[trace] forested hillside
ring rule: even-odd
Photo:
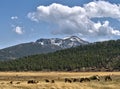
[[[78,47],[67,49],[59,51],[57,51],[53,53],[43,54],[30,56],[15,60],[3,61],[0,62],[0,71],[120,71],[120,40],[110,40],[112,41],[98,42],[87,45],[82,45]]]

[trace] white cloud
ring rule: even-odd
[[[14,28],[14,30],[17,34],[21,34],[20,35],[24,33],[23,29],[21,28],[23,27],[17,26]]]
[[[101,18],[108,17],[119,20],[120,18],[120,5],[114,4],[108,3],[110,2],[102,1],[94,1],[84,5],[83,7],[77,6],[72,7],[66,6],[59,4],[54,3],[48,6],[41,6],[37,7],[37,11],[36,12],[32,12],[28,13],[28,18],[29,18],[33,21],[40,22],[38,21],[43,21],[55,24],[59,25],[58,26],[57,30],[55,30],[51,33],[56,34],[74,34],[78,33],[82,36],[87,39],[87,37],[90,38],[90,36],[94,37],[100,39],[98,38],[104,39],[102,38],[107,37],[109,38],[113,36],[120,36],[120,31],[116,29],[114,29],[108,24],[111,22],[107,21],[101,22],[99,21],[96,23],[91,20],[93,18]]]
[[[12,16],[11,19],[14,20],[18,19],[18,17],[16,16]]]
[[[84,5],[84,7],[86,11],[87,15],[89,18],[102,17],[109,17],[113,18],[120,19],[120,5],[114,4],[112,4],[106,1],[93,1],[95,2],[91,2],[89,3]]]

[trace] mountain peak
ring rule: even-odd
[[[72,41],[76,41],[80,42],[83,41],[83,40],[76,36],[71,36],[69,37],[63,38],[64,40],[68,40],[68,39]]]
[[[64,49],[64,48],[68,48],[77,46],[81,45],[88,44],[88,42],[83,40],[76,36],[69,36],[71,37],[66,37],[62,39],[58,38],[42,39],[40,39],[36,41],[38,43],[42,45],[49,45],[47,46],[51,45],[55,45],[60,47]]]

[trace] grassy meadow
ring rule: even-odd
[[[0,72],[0,89],[120,89],[120,72]],[[81,78],[93,76],[94,75],[99,75],[101,80],[100,81],[94,80],[89,81],[91,82],[84,82],[80,83],[80,82],[65,83],[64,80],[66,78],[70,78],[68,79],[75,78]],[[107,76],[105,75],[110,75],[112,79],[112,81],[106,81],[104,80],[104,76]],[[40,81],[36,84],[28,84],[27,81],[29,80],[33,80]],[[45,83],[45,79],[47,79],[51,81],[52,80],[56,81],[54,82],[56,83],[46,82]],[[12,84],[11,82],[12,80]]]

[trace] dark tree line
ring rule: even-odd
[[[57,51],[53,53],[41,54],[37,55],[29,56],[23,58],[12,60],[4,61],[0,61],[0,71],[120,71],[120,40],[110,40],[112,41],[98,42],[87,45],[82,45],[78,47],[67,49],[59,51]]]

